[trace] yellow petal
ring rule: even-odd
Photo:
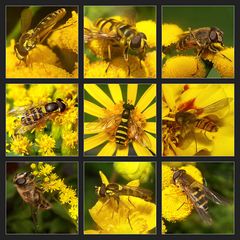
[[[141,112],[143,112],[146,108],[152,101],[156,96],[156,84],[152,84],[145,92],[142,96],[138,102],[136,106],[140,111]]]
[[[146,133],[150,141],[151,145],[151,146],[150,150],[154,152],[156,155],[156,138],[150,134]]]
[[[113,155],[116,150],[116,143],[114,142],[108,142],[100,151],[97,155],[98,156],[113,156]]]
[[[109,183],[109,182],[105,174],[101,171],[99,171],[99,173],[101,180],[103,184],[108,185]]]
[[[89,137],[85,139],[84,140],[84,152],[88,151],[100,145],[108,140],[108,137],[105,132],[101,132],[103,133],[100,133],[96,135]]]
[[[84,84],[84,88],[92,97],[106,108],[108,109],[112,107],[114,104],[113,102],[105,92],[99,87],[95,84]]]
[[[145,126],[144,130],[151,133],[156,134],[156,122],[147,122],[146,126]]]
[[[154,103],[150,106],[142,113],[145,118],[146,119],[150,119],[154,117],[156,117],[156,103]]]
[[[127,99],[131,104],[135,105],[137,94],[138,88],[138,84],[128,84],[127,89]]]
[[[85,100],[84,101],[84,112],[89,114],[100,118],[104,118],[105,116],[105,109],[104,109],[93,103],[89,101]]]
[[[108,87],[110,91],[112,97],[115,103],[119,103],[119,102],[123,101],[122,93],[121,88],[119,84],[108,84]]]
[[[129,148],[128,144],[126,147],[122,148],[118,147],[117,149],[116,156],[128,156]]]
[[[133,141],[133,147],[138,157],[139,156],[152,156],[152,154],[148,149],[137,142],[135,141]]]

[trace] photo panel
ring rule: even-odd
[[[149,162],[99,162],[84,162],[84,169],[84,234],[140,234],[156,234],[156,209],[155,172],[155,163]]]
[[[234,234],[235,229],[234,226],[235,222],[234,213],[234,193],[235,163],[230,161],[226,162],[176,162],[162,162],[162,234]]]
[[[192,5],[184,6],[179,5],[177,6],[162,6],[162,78],[234,78],[234,49],[235,45],[234,41],[235,31],[235,9],[234,5],[211,5],[207,6],[201,5],[196,6]]]
[[[156,6],[122,6],[84,6],[84,40],[85,44],[84,49],[84,78],[90,78],[156,78]]]
[[[6,84],[6,156],[78,156],[78,84]]]
[[[42,162],[25,162],[20,160],[17,162],[6,162],[6,169],[6,233],[11,234],[78,234],[78,163],[74,162],[50,162],[46,163]]]
[[[156,84],[84,84],[84,156],[152,156],[156,155]]]
[[[235,101],[234,92],[234,84],[162,84],[162,156],[235,156],[234,139],[234,105]]]
[[[78,78],[78,6],[50,6],[46,5],[38,6],[24,6],[18,5],[20,6],[6,6],[6,78]]]

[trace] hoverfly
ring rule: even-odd
[[[151,148],[151,144],[150,140],[147,135],[142,126],[139,126],[134,120],[133,116],[133,112],[136,108],[131,104],[127,103],[123,103],[123,110],[121,114],[112,114],[111,116],[104,118],[96,120],[96,122],[90,123],[86,126],[87,129],[98,130],[103,131],[101,130],[105,130],[106,132],[110,137],[110,138],[114,140],[119,148],[123,148],[127,146],[128,145],[130,141],[136,141],[144,147],[145,147],[154,155],[156,155],[152,152]]]
[[[224,49],[223,36],[223,31],[216,27],[203,27],[197,29],[191,30],[191,28],[186,32],[180,35],[179,38],[178,42],[176,44],[176,49],[177,51],[181,51],[191,49],[196,49],[198,57],[203,55],[207,52],[212,53],[217,53],[222,50]],[[229,58],[222,54],[221,53],[222,56],[230,61],[232,60]]]
[[[24,173],[19,173],[14,176],[13,181],[14,184],[19,194],[23,200],[25,202],[30,205],[32,213],[33,222],[35,227],[37,228],[37,214],[38,210],[48,210],[51,208],[51,204],[47,201],[43,195],[43,191],[39,188],[37,186],[35,178],[30,172],[22,172]]]
[[[203,133],[206,139],[210,140],[206,134],[211,133],[217,132],[219,127],[219,116],[223,117],[228,111],[229,105],[233,98],[229,98],[225,97],[207,106],[200,108],[191,109],[188,104],[193,104],[192,102],[186,103],[179,107],[174,117],[171,121],[170,120],[163,120],[163,126],[168,127],[166,128],[170,129],[171,136],[167,136],[168,139],[164,140],[166,141],[170,138],[174,141],[176,145],[181,146],[185,140],[189,140],[192,135],[195,139],[196,145],[196,153],[198,152],[197,147],[197,142],[195,134],[196,130],[198,130]]]
[[[15,52],[18,59],[25,62],[26,64],[26,60],[29,53],[32,49],[36,47],[36,45],[44,41],[52,31],[53,27],[65,16],[66,12],[65,8],[61,8],[49,14],[40,21],[37,25],[37,26],[32,29],[28,30],[29,27],[31,23],[31,16],[30,9],[26,9],[22,11],[21,18],[21,30],[22,34],[17,42],[14,47]]]
[[[8,113],[9,116],[15,116],[19,118],[20,118],[20,124],[21,122],[19,129],[17,130],[17,134],[23,134],[27,131],[29,131],[36,127],[37,125],[42,124],[46,122],[50,116],[52,116],[56,114],[62,113],[66,110],[67,106],[65,102],[61,99],[57,97],[56,101],[51,102],[43,105],[33,106],[34,105],[21,106],[11,110]]]
[[[120,48],[125,61],[128,62],[128,56],[130,51],[134,52],[140,61],[140,67],[141,65],[141,61],[146,57],[146,51],[148,47],[146,35],[142,32],[138,32],[135,27],[123,21],[117,20],[113,18],[99,18],[95,23],[95,29],[84,28],[84,39],[85,43],[89,42],[96,39],[102,40],[107,42],[107,53],[106,60],[111,61],[112,57],[112,50]],[[130,68],[128,64],[128,71],[130,75]],[[110,65],[110,62],[106,70],[107,71]]]
[[[102,205],[98,211],[98,213],[100,213],[104,206],[111,206],[112,212],[112,219],[113,217],[114,212],[119,212],[120,203],[122,204],[124,209],[128,209],[127,217],[128,223],[131,229],[133,229],[130,218],[130,215],[131,209],[136,207],[132,202],[129,197],[137,197],[149,202],[152,200],[152,193],[150,190],[128,185],[122,185],[115,183],[110,183],[106,184],[102,183],[103,184],[99,187],[95,186],[96,192],[100,199],[104,200],[103,204]],[[111,205],[107,205],[110,204],[111,199],[115,200],[117,204],[116,208]],[[129,204],[119,197],[127,195]]]
[[[187,174],[185,170],[181,169],[177,170],[174,170],[173,179],[174,184],[182,189],[187,196],[190,200],[197,212],[201,218],[205,223],[210,224],[212,223],[212,219],[209,214],[208,211],[208,199],[212,201],[217,204],[226,205],[227,203],[219,194],[214,192],[202,184],[198,182],[188,174]]]

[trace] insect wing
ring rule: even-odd
[[[222,110],[224,111],[222,112],[227,112],[229,108],[229,105],[233,99],[234,98],[223,98],[218,101],[211,104],[207,106],[202,109],[204,113],[205,114],[209,114],[219,112]]]
[[[25,105],[23,106],[19,106],[14,108],[7,113],[9,116],[13,116],[18,117],[23,115],[26,111],[32,107],[32,105]]]
[[[208,213],[203,207],[204,206],[200,206],[197,204],[198,200],[197,197],[192,193],[196,192],[189,187],[183,186],[182,187],[185,193],[188,197],[192,203],[194,207],[198,214],[204,222],[210,225],[212,223],[212,219]],[[203,185],[195,181],[194,184],[195,187],[197,187],[197,186],[201,189],[203,189]]]
[[[203,186],[203,190],[207,198],[217,204],[222,205],[227,205],[228,203],[228,201],[223,197],[219,194],[211,190],[205,186]]]
[[[28,8],[24,9],[21,13],[21,33],[23,33],[27,31],[30,27],[32,19],[32,12],[30,8]]]
[[[96,121],[95,121],[88,123],[87,124],[85,128],[86,128],[87,132],[92,133],[100,132],[107,129],[115,129],[120,124],[121,120],[121,114],[116,114],[106,118],[97,119]]]
[[[91,30],[87,28],[84,28],[84,42],[87,43],[93,40],[117,40],[117,36],[116,33],[104,33],[96,29]]]
[[[139,196],[144,196],[144,200],[145,198],[148,202],[149,201],[152,199],[153,192],[150,190],[138,187],[131,186],[127,185],[122,186],[123,188],[123,190],[127,191],[125,192],[129,192],[131,191],[137,193],[138,196],[141,197]]]

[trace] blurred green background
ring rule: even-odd
[[[183,31],[188,31],[188,28],[194,29],[202,27],[212,27],[214,26],[220,28],[224,33],[224,38],[223,42],[226,47],[234,47],[234,33],[235,35],[234,28],[234,6],[227,5],[225,6],[164,6],[162,9],[162,19],[163,23],[169,23],[178,25]],[[208,78],[215,77],[213,78],[220,77],[219,73],[214,69],[209,72]]]
[[[214,203],[209,200],[208,204],[209,208],[209,214],[213,220],[213,224],[208,226],[204,224],[202,220],[194,209],[191,215],[184,220],[173,223],[168,222],[164,220],[167,228],[167,233],[222,233],[227,234],[234,233],[234,163],[219,163],[197,163],[196,166],[201,172],[206,181],[208,188],[218,193],[226,199],[230,203],[226,206],[218,205]]]
[[[91,230],[95,229],[96,230],[98,228],[91,217],[88,210],[92,208],[97,202],[98,201],[98,197],[95,191],[95,186],[101,186],[102,182],[99,173],[99,171],[101,171],[105,174],[109,181],[110,182],[114,182],[119,184],[126,185],[129,181],[126,180],[116,173],[113,167],[113,162],[107,162],[95,163],[91,162],[93,163],[85,163],[84,166],[85,177],[84,194],[84,215],[85,219],[84,224],[84,230]],[[152,173],[148,182],[143,184],[140,184],[140,188],[150,189],[153,193],[152,199],[155,199],[155,166],[156,165],[152,164],[153,168],[154,168]],[[113,213],[108,213],[111,214]]]
[[[135,104],[137,103],[139,99],[143,96],[144,92],[150,87],[150,84],[138,84],[138,88],[136,101]],[[96,100],[98,96],[93,97],[90,95],[89,95],[87,91],[84,91],[84,99],[89,101],[103,108],[106,108],[102,105]],[[127,88],[128,84],[119,84],[121,88],[122,91],[123,101],[126,102],[128,101],[127,96]],[[87,155],[95,155],[95,157],[100,150],[106,143],[106,142],[101,145],[95,148],[90,150],[87,152],[84,153]],[[98,88],[99,87],[113,100],[108,87],[108,84],[98,84]],[[98,118],[95,117],[86,113],[84,113],[84,122],[87,122],[98,121]],[[129,155],[136,155],[135,151],[134,151],[132,146],[130,143]],[[147,120],[150,122],[156,122],[156,118],[155,117]],[[85,138],[91,136],[89,135],[84,135]],[[152,104],[157,101],[154,99],[151,104]]]
[[[31,209],[29,205],[23,201],[17,191],[12,181],[15,174],[27,171],[31,171],[30,167],[31,163],[7,163],[6,167],[7,179],[6,186],[7,208],[7,226],[6,233],[34,233],[34,226],[32,218]],[[52,194],[47,193],[43,196],[53,205],[50,210],[42,211],[38,211],[38,233],[76,233],[76,228],[65,207],[57,202],[52,198],[57,198]],[[78,172],[77,163],[55,163],[49,162],[49,164],[52,164],[55,168],[54,172],[62,179],[64,179],[64,183],[68,186],[72,186],[73,189],[78,189],[77,170]]]

